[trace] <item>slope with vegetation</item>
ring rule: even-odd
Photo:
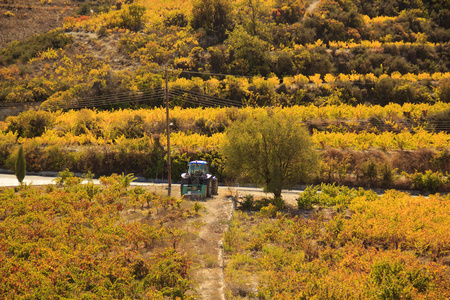
[[[285,105],[309,103],[324,104],[331,102],[386,104],[390,102],[423,102],[448,101],[448,75],[441,74],[449,71],[448,42],[449,38],[447,2],[416,1],[408,6],[401,1],[386,3],[379,1],[364,5],[357,1],[321,1],[313,12],[307,12],[308,1],[226,1],[199,0],[194,2],[180,1],[139,1],[132,3],[84,2],[77,11],[78,15],[64,18],[63,30],[46,33],[6,45],[0,52],[2,90],[0,97],[1,102],[51,101],[57,107],[69,99],[91,97],[129,91],[142,91],[161,86],[161,75],[150,73],[162,67],[185,71],[177,76],[189,90],[215,94],[253,105]],[[188,72],[206,72],[251,76],[265,76],[272,79],[264,83],[257,77],[250,79],[250,85],[256,85],[247,89],[244,78],[197,75]],[[193,75],[212,82],[214,87],[202,85]],[[328,85],[319,85],[324,80]]]

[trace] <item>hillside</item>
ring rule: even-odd
[[[22,41],[26,40],[35,34],[41,34],[62,26],[64,18],[76,13],[79,2],[75,1],[49,0],[51,1],[22,0],[16,1],[2,0],[0,3],[0,48],[7,47],[8,43],[15,41]]]
[[[2,36],[0,58],[0,102],[15,103],[48,101],[48,108],[63,107],[69,99],[97,97],[129,92],[145,91],[161,87],[163,74],[153,72],[162,68],[180,70],[171,74],[169,81],[181,88],[253,105],[323,104],[341,102],[350,104],[367,103],[375,104],[448,101],[449,41],[450,34],[449,23],[450,9],[448,2],[415,1],[408,5],[403,1],[362,3],[348,0],[311,2],[305,1],[220,1],[202,0],[190,1],[158,1],[114,2],[80,2],[2,3]],[[201,75],[206,72],[224,75],[215,76]],[[196,77],[208,80],[209,84],[199,82]],[[390,83],[383,81],[384,76],[391,77]],[[324,87],[318,86],[323,82],[329,84]],[[235,75],[227,79],[224,74]]]

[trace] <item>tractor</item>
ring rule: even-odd
[[[184,196],[195,199],[204,199],[213,195],[218,195],[218,179],[214,176],[210,174],[207,162],[200,160],[192,161],[189,164],[188,172],[181,174],[181,196]]]

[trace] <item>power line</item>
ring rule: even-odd
[[[164,91],[158,89],[144,92],[140,92],[137,94],[126,93],[113,95],[105,95],[94,97],[75,99],[69,102],[67,106],[68,109],[75,108],[108,106],[116,104],[132,103],[147,102],[153,100],[158,100],[164,98]]]
[[[204,106],[213,107],[230,107],[230,105],[222,103],[220,103],[216,101],[212,101],[206,98],[196,97],[192,95],[176,94],[174,94],[183,97],[185,97],[181,100],[184,101],[190,100],[191,103],[199,104]]]
[[[186,97],[197,98],[203,101],[212,105],[213,106],[234,106],[241,107],[244,105],[239,101],[237,101],[228,99],[220,98],[215,96],[203,94],[197,92],[185,90],[180,88],[176,88],[169,92],[172,95]]]
[[[191,95],[175,94],[181,97],[185,97],[181,100],[188,103],[199,105],[201,106],[212,107],[230,107],[230,105],[221,103],[216,102],[218,101],[213,101],[203,98],[201,98],[195,97]]]
[[[191,91],[179,88],[174,88],[177,90],[187,93],[197,96],[201,97],[205,97],[212,100],[216,100],[219,102],[225,103],[229,103],[231,105],[242,106],[242,103],[243,102],[230,99],[227,99],[215,96],[202,93],[193,91]]]
[[[183,98],[181,101],[187,102],[193,104],[207,106],[209,107],[220,106],[218,103],[215,103],[206,99],[204,99],[191,96],[193,95],[186,94],[179,92],[171,92],[171,99],[173,95],[174,96],[178,96]]]
[[[196,74],[210,76],[220,76],[224,77],[228,76],[240,78],[249,78],[258,77],[260,76],[253,75],[255,76],[245,75],[229,74],[217,73],[203,72],[193,71],[181,70],[177,70],[180,71],[180,74],[185,73],[192,74]],[[266,79],[270,77],[262,77],[262,76],[259,78],[263,78]]]
[[[161,95],[156,95],[148,97],[138,97],[132,98],[118,99],[114,99],[98,101],[92,101],[88,102],[84,101],[74,103],[70,106],[67,108],[81,108],[86,107],[84,108],[92,107],[109,106],[117,104],[135,103],[148,102],[152,100],[158,100],[163,99],[164,95],[165,94],[159,94]]]
[[[161,91],[162,91],[162,87],[161,89],[143,90],[144,91],[134,92],[126,92],[114,94],[106,94],[95,96],[88,97],[76,98],[75,101],[82,102],[89,102],[105,100],[113,98],[118,99],[128,98],[133,97],[137,97],[145,95],[151,93],[155,93]]]

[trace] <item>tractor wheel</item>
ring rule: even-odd
[[[207,197],[209,197],[207,198],[212,197],[212,179],[210,179],[206,181]]]
[[[217,178],[213,178],[212,181],[212,194],[214,195],[218,195],[218,180]]]

